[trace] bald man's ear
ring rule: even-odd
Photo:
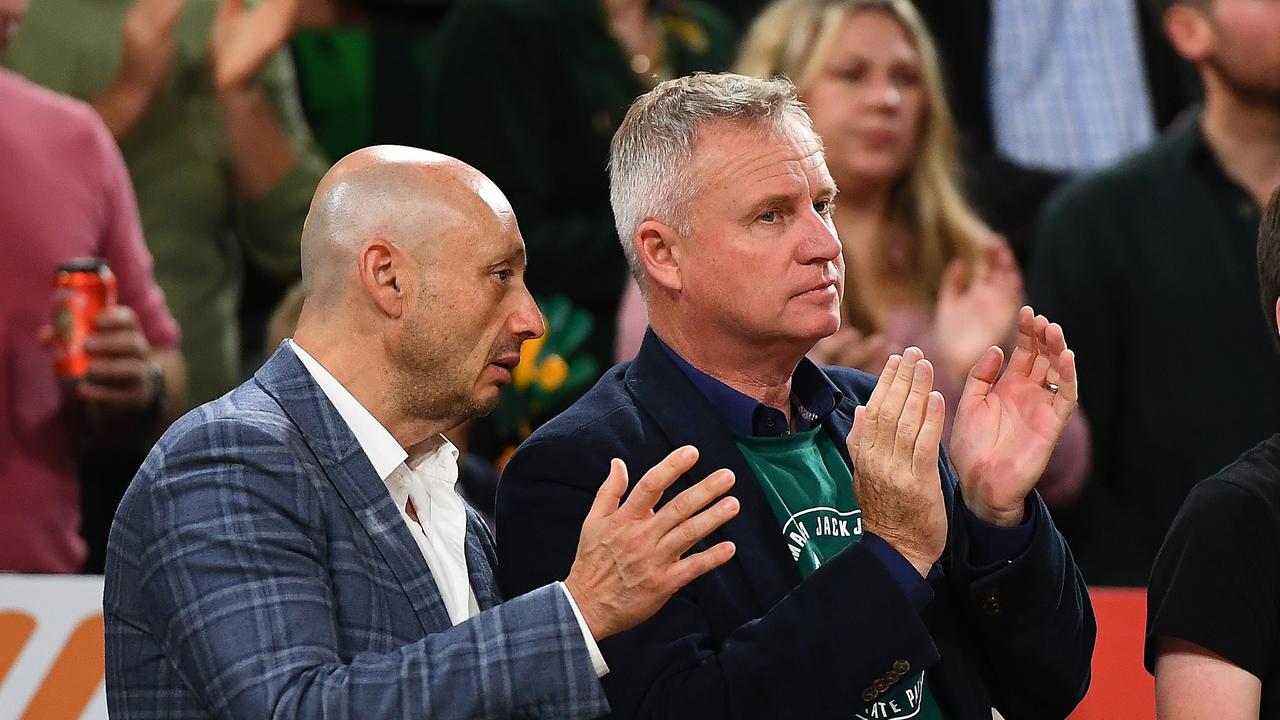
[[[671,226],[656,220],[646,220],[638,226],[636,236],[634,240],[640,262],[651,282],[653,288],[661,288],[677,293],[683,289],[680,265],[684,249],[681,243],[683,239]]]
[[[358,256],[360,280],[366,295],[383,313],[392,318],[399,318],[403,312],[407,289],[405,285],[408,258],[393,245],[379,238],[365,243]]]

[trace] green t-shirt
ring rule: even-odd
[[[851,471],[829,436],[819,428],[784,436],[745,436],[734,433],[736,444],[756,476],[782,530],[782,536],[802,576],[806,577],[844,548],[862,539],[861,511],[853,489]],[[905,680],[898,688],[852,715],[857,720],[943,720],[944,716],[922,672]]]

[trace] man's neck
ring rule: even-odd
[[[781,411],[791,420],[791,388],[792,374],[804,354],[775,347],[751,346],[726,338],[691,337],[673,325],[664,327],[660,322],[654,324],[654,331],[668,347],[696,369],[749,397]]]
[[[1244,99],[1224,88],[1221,81],[1206,75],[1206,100],[1202,126],[1206,139],[1226,173],[1240,184],[1260,206],[1265,204],[1270,194],[1280,182],[1280,104]]]
[[[376,338],[360,338],[357,342],[349,335],[342,341],[333,341],[334,335],[313,333],[300,329],[293,338],[293,342],[315,359],[384,428],[412,458],[431,450],[438,445],[441,434],[450,427],[442,421],[424,420],[407,416],[396,402],[395,393],[389,391],[393,384],[392,374],[386,364],[370,358],[369,349],[377,347],[379,342]],[[359,355],[350,353],[348,348],[361,348]]]

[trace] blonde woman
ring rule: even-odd
[[[826,162],[840,189],[834,215],[846,262],[845,320],[841,330],[813,349],[816,361],[879,371],[889,354],[915,344],[936,364],[938,388],[947,396],[949,414],[970,369],[988,347],[1009,342],[1016,315],[1024,300],[1021,277],[1009,248],[977,216],[958,190],[955,131],[945,99],[936,51],[919,16],[909,0],[778,0],[759,16],[742,46],[737,72],[763,77],[785,75],[796,84],[826,147]],[[1079,493],[1087,467],[1089,434],[1077,411],[1042,482],[1041,492],[1051,504],[1067,504]]]

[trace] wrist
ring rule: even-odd
[[[121,138],[145,115],[156,89],[121,72],[91,103],[115,138]]]
[[[246,82],[234,82],[223,84],[215,84],[214,89],[216,100],[226,109],[232,109],[248,105],[258,100],[261,96],[261,91],[258,85],[251,81]]]
[[[1019,526],[1025,518],[1025,499],[1012,507],[998,507],[981,501],[965,498],[964,503],[969,512],[981,521],[994,526],[1007,528]]]
[[[140,415],[140,420],[147,424],[157,421],[165,415],[168,409],[168,398],[166,390],[165,373],[163,367],[153,361],[150,365],[148,379],[150,391],[150,399]]]
[[[562,581],[571,601],[576,607],[593,639],[598,642],[613,634],[605,628],[594,604],[590,602],[587,594],[577,587],[577,580],[571,575]]]

